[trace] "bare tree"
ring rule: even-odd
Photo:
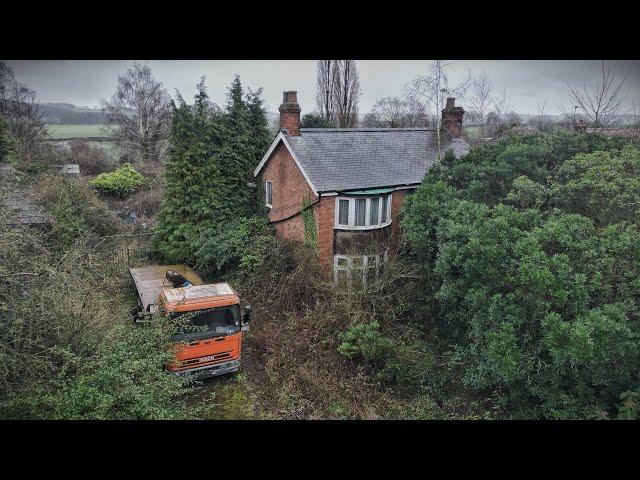
[[[143,161],[158,161],[166,146],[169,130],[171,111],[171,98],[161,83],[153,77],[149,66],[136,63],[123,74],[119,76],[116,91],[110,100],[101,100],[107,126],[115,127],[115,141],[126,152]]]
[[[503,89],[502,93],[497,95],[493,97],[492,102],[493,111],[495,114],[497,133],[504,131],[508,126],[507,115],[511,108],[511,101],[510,96],[507,95],[506,90]]]
[[[580,108],[575,105],[569,106],[571,107],[561,106],[558,107],[561,113],[561,117],[558,123],[561,127],[567,130],[577,130],[582,124],[586,129],[586,119],[584,115],[580,113]]]
[[[441,156],[441,119],[440,112],[445,106],[445,101],[448,96],[453,96],[460,97],[464,95],[471,81],[470,73],[465,80],[454,87],[449,87],[446,71],[450,63],[446,63],[441,60],[436,60],[429,66],[426,74],[417,77],[409,84],[405,88],[408,97],[416,100],[424,102],[431,111],[435,118],[436,123],[437,153],[439,159]]]
[[[358,122],[358,101],[361,94],[358,71],[354,60],[335,60],[335,76],[333,102],[335,109],[337,127],[343,128],[356,127]]]
[[[337,69],[336,60],[318,60],[316,70],[317,74],[316,83],[316,104],[320,117],[328,123],[335,123],[335,118],[334,95]]]
[[[552,131],[554,127],[554,123],[549,115],[545,113],[547,102],[546,98],[543,103],[537,105],[538,114],[529,119],[528,123],[536,127],[540,132],[548,133]]]
[[[15,152],[19,158],[30,160],[37,146],[46,138],[47,132],[46,125],[44,121],[44,112],[40,107],[35,91],[16,81],[13,72],[4,62],[0,62],[0,115],[5,119],[14,144]]]
[[[634,142],[640,141],[640,111],[637,107],[635,100],[632,104],[632,138]]]
[[[484,132],[485,116],[489,107],[492,97],[493,83],[486,74],[484,71],[483,73],[471,81],[467,99],[466,99],[470,106],[477,114],[480,125],[480,134],[484,139]]]
[[[626,92],[623,91],[623,87],[626,77],[618,81],[612,71],[610,66],[602,62],[602,74],[601,79],[597,85],[590,87],[585,84],[581,87],[572,84],[568,84],[570,101],[585,115],[595,129],[602,130],[613,126],[619,123],[622,105],[626,97]]]
[[[424,105],[397,97],[388,97],[377,100],[369,113],[365,117],[363,121],[363,126],[370,127],[403,128],[414,127],[427,127],[429,120]]]
[[[397,97],[387,97],[378,100],[372,108],[372,113],[374,113],[379,126],[394,128],[405,127],[407,118],[406,118],[408,107],[406,103],[401,99]]]

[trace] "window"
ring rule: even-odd
[[[349,226],[349,201],[344,199],[340,199],[338,203],[339,203],[339,213],[338,224],[340,225]]]
[[[216,336],[233,334],[240,330],[239,313],[239,307],[236,305],[233,306],[200,310],[186,314],[172,314],[172,318],[178,318],[184,315],[188,315],[188,319],[185,325],[181,325],[172,337],[172,341],[192,341],[209,338]]]
[[[266,206],[271,207],[272,207],[272,182],[270,181],[266,181],[265,184],[265,198]]]
[[[367,288],[367,284],[371,285],[381,273],[388,258],[387,250],[383,254],[377,255],[334,255],[334,283],[341,289],[347,291],[354,289]]]
[[[366,214],[366,203],[367,199],[361,198],[363,199],[357,198],[355,206],[355,216],[356,226],[365,226]]]
[[[380,198],[376,197],[370,199],[370,204],[369,225],[379,225],[379,210]]]
[[[341,229],[353,230],[370,229],[385,227],[391,223],[390,207],[391,205],[391,194],[379,196],[351,196],[353,197],[344,196],[336,197],[335,212],[335,227]]]
[[[383,198],[382,205],[381,223],[386,224],[388,220],[388,201],[390,198],[390,196]]]

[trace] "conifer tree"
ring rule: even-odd
[[[209,101],[204,84],[204,79],[200,82],[194,105],[190,107],[179,97],[179,106],[174,106],[170,139],[165,176],[165,197],[157,226],[158,249],[168,260],[195,263],[195,253],[201,238],[223,229],[237,218],[251,215],[257,211],[256,190],[247,184],[253,180],[253,171],[269,144],[269,130],[259,91],[255,94],[243,95],[240,79],[237,75],[228,91],[226,109],[222,113]]]

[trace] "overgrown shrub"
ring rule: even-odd
[[[171,352],[164,347],[170,342],[170,327],[165,319],[157,318],[149,325],[140,326],[128,325],[116,325],[98,345],[95,354],[89,357],[76,354],[64,348],[56,348],[50,353],[59,357],[61,363],[54,378],[45,388],[38,388],[26,399],[13,398],[9,405],[17,412],[21,410],[26,418],[75,419],[122,419],[126,420],[157,419],[177,419],[194,418],[197,409],[187,409],[184,397],[187,388],[184,379],[168,375],[161,366],[172,358]]]
[[[53,350],[60,346],[81,356],[92,351],[108,329],[121,319],[127,318],[134,301],[126,277],[114,275],[111,260],[111,252],[94,250],[79,244],[69,251],[61,251],[48,235],[37,229],[4,223],[9,212],[0,208],[0,266],[0,386],[0,404],[4,405],[9,396],[31,399],[34,390],[39,384],[47,385],[56,374],[59,361]]]
[[[76,139],[69,142],[69,150],[66,156],[67,163],[78,163],[82,175],[95,175],[111,171],[116,165],[115,159],[103,148],[97,146],[93,146],[87,141],[83,139]]]
[[[13,139],[12,139],[9,127],[4,117],[0,116],[0,162],[8,163],[13,164],[17,163],[17,158],[15,152],[15,148]]]
[[[345,357],[362,362],[371,369],[375,379],[384,387],[401,395],[418,395],[427,391],[433,392],[441,387],[441,374],[436,367],[436,359],[432,351],[428,349],[426,343],[416,338],[410,339],[392,338],[382,334],[380,324],[376,321],[369,323],[362,323],[353,325],[338,335],[340,343],[337,348],[338,352]]]
[[[66,249],[77,239],[85,235],[99,236],[112,235],[119,229],[119,223],[112,213],[96,195],[91,189],[71,179],[58,175],[47,175],[40,180],[34,189],[35,200],[53,216],[53,223],[50,233],[55,248]]]
[[[237,268],[242,272],[252,271],[264,263],[265,258],[274,247],[275,239],[265,218],[256,216],[247,218],[241,217],[226,225],[222,225],[215,229],[204,231],[198,241],[196,255],[196,265],[200,268],[210,272],[215,271],[222,272]]]
[[[620,395],[618,411],[615,418],[621,420],[640,420],[640,388],[638,389],[624,392]]]
[[[71,248],[60,250],[56,241],[44,231],[25,226],[8,224],[10,214],[0,203],[0,294],[0,418],[38,419],[81,418],[119,419],[190,418],[200,410],[183,406],[185,386],[163,372],[162,365],[170,353],[163,347],[170,341],[171,325],[162,321],[140,328],[132,325],[131,309],[135,306],[135,295],[124,265],[114,262],[114,249],[98,248],[95,243],[76,239]],[[60,178],[44,178],[40,191],[56,202],[73,197],[79,185]],[[76,215],[90,218],[82,208],[91,208],[85,198],[78,197]],[[63,192],[71,193],[69,198]]]
[[[393,348],[392,342],[380,333],[380,325],[378,322],[355,324],[345,331],[339,333],[338,337],[341,342],[337,350],[344,356],[348,358],[359,358],[370,364],[379,366],[383,364],[388,358],[392,354]]]
[[[418,321],[435,326],[432,331],[452,346],[446,352],[452,356],[449,367],[464,379],[464,384],[479,394],[494,392],[510,416],[524,418],[586,418],[598,411],[612,412],[621,393],[638,387],[637,372],[640,367],[638,278],[640,274],[640,215],[640,151],[622,139],[610,139],[602,136],[557,132],[551,135],[510,136],[492,146],[475,149],[459,160],[432,168],[418,190],[405,201],[403,227],[411,248],[409,255],[422,269],[421,278],[410,287]]]
[[[103,173],[89,183],[100,191],[106,194],[122,198],[136,191],[144,182],[144,178],[130,163],[126,163],[114,171],[109,173]]]
[[[135,194],[131,197],[131,202],[142,215],[148,217],[154,217],[158,214],[164,195],[164,177],[163,179],[164,167],[162,164],[152,163],[148,163],[139,165],[139,171],[144,176],[145,181],[140,191]]]

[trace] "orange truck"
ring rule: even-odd
[[[243,334],[248,331],[251,309],[250,305],[245,304],[242,313],[240,299],[236,291],[227,283],[204,284],[196,272],[186,265],[164,265],[138,268],[128,268],[135,284],[140,311],[136,320],[143,323],[149,315],[158,314],[172,318],[189,313],[187,322],[183,329],[173,335],[172,339],[177,345],[174,362],[165,365],[165,369],[172,374],[188,376],[199,379],[235,372],[239,369]],[[176,285],[175,278],[179,279]]]

